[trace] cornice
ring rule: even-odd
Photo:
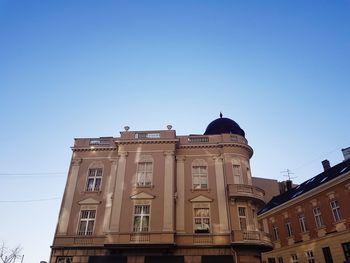
[[[178,142],[180,140],[176,139],[175,140],[173,139],[145,139],[147,140],[139,139],[134,139],[130,140],[117,140],[114,142],[118,145],[136,144],[173,144]]]
[[[117,147],[78,147],[80,148],[71,147],[72,151],[74,152],[78,152],[95,151],[116,151],[117,149]]]
[[[238,147],[243,148],[253,153],[253,149],[248,145],[237,143],[218,143],[212,144],[214,143],[209,144],[205,144],[201,143],[202,144],[193,144],[179,145],[179,148],[214,148],[231,147]]]
[[[311,190],[286,202],[271,209],[266,212],[259,215],[258,214],[258,219],[262,219],[286,208],[299,203],[305,200],[330,188],[340,184],[348,180],[349,180],[350,173],[348,172],[336,178]],[[325,195],[327,194],[326,192]]]

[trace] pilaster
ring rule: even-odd
[[[163,231],[174,231],[174,176],[174,152],[172,151],[166,151],[165,153],[164,151],[165,158],[165,162],[164,185],[164,198],[163,219]]]
[[[62,235],[67,234],[69,220],[72,207],[77,180],[79,170],[82,159],[73,159],[71,163],[70,172],[68,178],[67,187],[66,185],[64,200],[63,202],[59,220],[57,232],[57,235]]]

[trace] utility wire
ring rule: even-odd
[[[0,200],[0,203],[28,203],[39,202],[55,200],[62,199],[59,197],[55,197],[51,198],[36,199],[26,200]]]

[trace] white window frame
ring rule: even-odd
[[[142,160],[138,162],[137,167],[137,173],[136,171],[137,177],[137,186],[140,187],[150,187],[152,186],[153,174],[153,161],[151,160]]]
[[[272,228],[274,236],[275,241],[278,241],[279,239],[278,226],[274,225],[273,224]]]
[[[86,191],[89,192],[96,192],[101,190],[103,173],[103,168],[97,167],[95,168],[90,168],[88,169],[88,173],[86,187]]]
[[[133,232],[137,233],[148,232],[150,231],[151,213],[151,204],[149,203],[135,203],[133,207],[133,219],[132,224]],[[136,221],[136,217],[140,217],[140,223],[139,227],[136,227],[135,225]],[[143,219],[148,217],[147,226],[143,226]],[[140,213],[136,210],[138,206],[139,208],[140,207],[141,209]],[[148,206],[148,210],[147,212],[147,208]]]
[[[314,207],[313,210],[313,212],[315,220],[316,226],[317,228],[321,228],[324,227],[324,222],[322,216],[322,215],[320,207]]]
[[[82,209],[80,212],[80,217],[78,227],[77,234],[81,236],[88,236],[93,235],[95,227],[96,216],[97,210],[95,209]],[[88,231],[90,222],[91,224],[92,222],[92,230]],[[83,230],[81,230],[83,222],[84,224],[85,222],[85,226]]]
[[[315,263],[315,259],[314,254],[312,250],[308,250],[310,251],[306,251],[305,254],[307,259],[307,263]]]
[[[293,232],[291,223],[288,219],[288,221],[286,221],[286,225],[285,223],[287,231],[287,235],[288,237],[292,237],[293,236]]]
[[[194,160],[191,167],[192,177],[192,189],[195,190],[209,189],[208,178],[208,167],[207,163],[203,160]]]
[[[247,208],[244,206],[239,206],[238,205],[237,210],[239,221],[239,225],[241,230],[247,230]]]
[[[341,214],[339,202],[337,200],[333,200],[330,202],[330,206],[332,211],[334,222],[338,222],[342,220],[342,216]]]
[[[297,254],[291,254],[291,263],[299,263]]]
[[[302,233],[304,233],[308,231],[308,229],[306,223],[305,216],[304,214],[300,214],[298,215],[300,228]]]
[[[238,163],[234,162],[232,165],[232,169],[233,173],[234,184],[243,184],[242,170],[242,166]]]
[[[200,203],[196,204],[193,204],[193,230],[195,234],[203,233],[207,234],[211,232],[211,217],[210,204],[206,203]],[[206,215],[196,215],[196,210],[199,209],[205,210],[207,211]],[[199,221],[201,225],[201,226],[199,229],[197,226]],[[197,220],[197,224],[196,222]]]

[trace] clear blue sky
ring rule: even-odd
[[[70,147],[75,137],[117,136],[126,124],[133,130],[162,129],[171,123],[179,135],[204,132],[207,124],[218,117],[220,112],[239,123],[255,152],[251,162],[253,176],[285,180],[280,171],[290,168],[295,174],[295,182],[299,183],[322,171],[321,161],[327,157],[333,165],[343,160],[340,149],[350,146],[349,100],[350,96],[350,0],[270,1],[187,1],[32,1],[0,0],[0,113],[2,148],[0,155],[0,239],[10,246],[22,245],[26,263],[35,263],[41,260],[48,260],[71,155]],[[3,202],[8,201],[25,201],[58,198],[46,201],[20,202]]]

